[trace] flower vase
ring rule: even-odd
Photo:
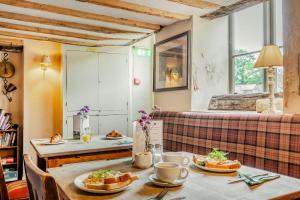
[[[146,152],[150,152],[151,151],[150,146],[151,148],[150,141],[150,137],[149,130],[145,130],[144,132],[145,136],[145,147],[144,151]]]

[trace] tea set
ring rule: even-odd
[[[136,167],[143,169],[151,168],[153,165],[154,169],[154,174],[149,175],[149,180],[155,185],[165,187],[172,187],[179,186],[183,184],[187,178],[189,174],[187,167],[190,161],[188,157],[183,155],[181,152],[164,152],[160,155],[155,154],[156,158],[154,159],[151,152],[144,152],[135,154],[135,159],[134,163]]]

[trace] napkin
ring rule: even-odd
[[[280,177],[280,175],[270,175],[255,177],[251,177],[248,175],[244,174],[240,174],[240,177],[244,179],[244,181],[247,185],[252,186],[264,183],[265,182],[276,179]]]

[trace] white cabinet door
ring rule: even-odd
[[[93,135],[99,135],[99,116],[95,115],[89,115],[90,119],[89,124],[90,122],[90,128],[92,134],[93,132]],[[64,138],[73,138],[73,116],[68,116],[67,119],[67,135],[64,134]]]
[[[101,135],[105,135],[113,130],[116,130],[121,132],[127,136],[128,134],[128,128],[127,115],[107,115],[105,116],[100,116],[99,119],[99,126],[100,130],[99,134]]]
[[[100,68],[99,72],[100,82],[100,100],[99,98],[100,104],[100,108],[101,112],[107,113],[128,114],[128,104],[127,106],[129,91],[129,66],[127,60],[127,55],[118,54],[100,53],[99,56],[99,60]]]
[[[76,111],[85,105],[89,106],[91,110],[99,110],[99,74],[98,72],[99,68],[98,57],[98,53],[91,52],[71,51],[67,51],[67,68],[66,89],[67,107],[67,111]]]

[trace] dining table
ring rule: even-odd
[[[130,137],[125,137],[121,139],[115,140],[108,139],[103,136],[92,136],[91,141],[87,143],[81,140],[69,139],[62,139],[63,143],[53,144],[49,144],[49,139],[32,139],[30,142],[34,149],[37,155],[37,163],[38,167],[44,171],[49,168],[62,166],[62,165],[66,164],[83,162],[97,160],[106,160],[122,158],[127,157],[131,157],[132,151],[133,139]]]
[[[119,159],[106,161],[92,161],[73,164],[68,164],[61,167],[47,169],[48,173],[54,177],[58,186],[60,194],[64,200],[100,200],[104,199],[123,200],[146,200],[154,197],[165,189],[152,184],[148,177],[154,173],[154,168],[140,169],[133,166],[132,162],[132,158],[123,158]],[[166,200],[180,199],[195,200],[222,200],[243,199],[250,200],[277,199],[283,200],[300,198],[300,179],[295,178],[282,175],[277,179],[254,186],[249,186],[243,181],[238,182],[233,184],[229,184],[230,181],[238,179],[240,173],[252,175],[265,173],[272,174],[271,172],[246,166],[242,166],[238,171],[229,173],[219,173],[202,170],[198,168],[192,162],[188,165],[189,175],[182,186],[168,188],[168,192],[163,199]],[[111,169],[123,172],[130,172],[134,175],[138,176],[138,180],[134,181],[126,190],[113,194],[95,194],[83,191],[77,188],[74,183],[75,178],[83,174],[98,170],[101,169]],[[191,159],[193,154],[185,152],[182,152]]]

